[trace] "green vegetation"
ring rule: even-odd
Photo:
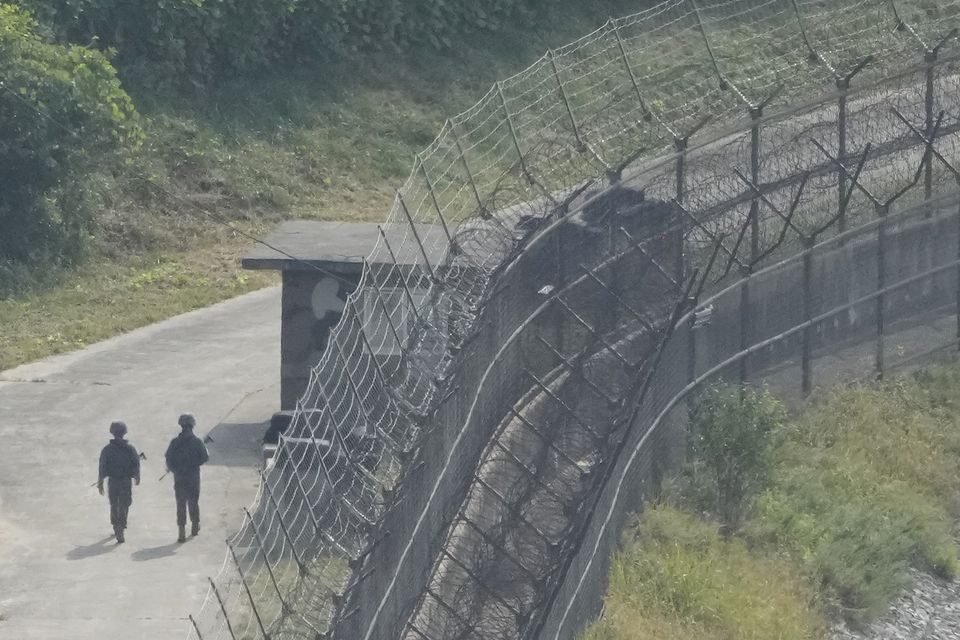
[[[773,484],[757,499],[746,534],[757,541],[776,545],[803,563],[807,571],[823,585],[825,601],[854,622],[861,622],[882,612],[891,598],[905,585],[907,566],[914,565],[950,578],[957,576],[957,547],[952,534],[960,485],[960,408],[955,390],[960,379],[960,369],[956,367],[932,371],[915,380],[839,391],[791,425],[776,455]]]
[[[63,41],[91,42],[100,47],[117,49],[124,78],[151,85],[216,84],[222,74],[260,71],[276,64],[303,64],[359,51],[428,47],[435,50],[449,50],[458,38],[479,31],[496,32],[516,20],[531,20],[563,4],[557,0],[379,0],[222,0],[215,2],[196,0],[151,1],[132,3],[125,0],[26,0],[25,4],[34,10]]]
[[[604,614],[584,637],[593,640],[649,638],[822,638],[823,628],[818,616],[842,617],[857,626],[881,614],[908,581],[907,569],[912,566],[952,579],[960,569],[954,532],[960,489],[960,364],[927,369],[911,378],[837,390],[796,417],[786,420],[777,401],[764,391],[719,386],[703,393],[692,418],[690,463],[666,490],[668,504],[647,511],[626,533],[623,551],[614,560]],[[773,607],[783,612],[775,632],[768,612]],[[731,492],[730,477],[751,479]],[[742,439],[751,432],[757,441],[751,445]]]
[[[716,526],[669,506],[649,509],[626,533],[623,550],[615,557],[603,616],[581,639],[588,640],[808,640],[821,637],[825,625],[815,606],[815,591],[807,580],[786,560],[773,554],[752,552],[742,540],[723,537]]]
[[[281,219],[382,220],[416,153],[430,142],[448,116],[472,105],[496,79],[514,74],[552,47],[560,46],[602,24],[608,17],[637,11],[655,1],[493,0],[358,0],[346,3],[327,0],[175,0],[135,2],[116,0],[23,0],[17,5],[35,11],[36,22],[3,1],[0,126],[16,129],[5,138],[24,142],[14,148],[27,160],[4,157],[0,177],[25,192],[32,205],[0,211],[0,369],[105,337],[112,330],[127,330],[193,306],[203,306],[269,281],[261,277],[239,277],[236,259],[247,247],[216,222],[226,222],[260,235]],[[708,110],[721,122],[725,113],[742,114],[742,105],[732,92],[715,93],[716,78],[698,29],[668,13],[624,31],[639,46],[627,54],[652,108],[683,131]],[[722,3],[704,20],[724,73],[758,101],[780,84],[789,85],[781,99],[834,83],[821,67],[806,65],[789,5],[732,13]],[[843,40],[842,57],[854,59],[877,46],[877,39],[915,46],[907,36],[892,32],[892,12],[870,13],[825,2],[811,5],[810,35],[819,41]],[[149,271],[157,260],[209,266],[210,270],[184,273],[175,287],[128,289],[129,273]],[[569,55],[566,74],[594,80],[569,80],[569,99],[574,111],[596,103],[592,55]],[[611,160],[644,147],[670,146],[652,126],[597,141],[599,151]],[[921,0],[900,9],[922,34],[960,5]],[[632,94],[615,96],[602,120],[636,116]],[[550,171],[555,180],[565,171],[597,171],[579,158],[566,158]],[[548,137],[530,153],[567,148],[566,142]],[[799,65],[773,64],[790,50]],[[535,109],[527,109],[517,120],[543,118]],[[789,29],[791,41],[765,36]],[[110,322],[103,322],[103,298],[109,300]],[[15,197],[18,188],[5,189],[0,198]]]
[[[44,263],[72,264],[80,258],[95,218],[84,185],[94,149],[106,151],[125,144],[136,144],[141,135],[132,101],[122,89],[109,60],[101,53],[80,47],[51,44],[40,38],[37,23],[25,12],[11,5],[0,4],[0,105],[0,215],[0,296],[10,293],[8,284]]]
[[[33,360],[55,353],[74,350],[138,327],[162,320],[176,314],[207,306],[213,302],[254,290],[272,282],[272,278],[260,272],[248,272],[237,270],[237,257],[250,246],[246,238],[225,236],[205,250],[151,253],[119,261],[88,264],[77,270],[59,286],[42,291],[0,301],[0,367]]]
[[[741,524],[745,508],[754,494],[767,483],[772,466],[771,455],[774,437],[784,422],[785,414],[783,406],[766,391],[758,391],[744,394],[736,387],[719,386],[710,388],[705,392],[698,407],[692,412],[689,438],[690,462],[685,474],[687,494],[699,509],[714,512],[727,529],[734,530]]]
[[[39,255],[35,262],[7,261],[0,275],[0,370],[34,359],[87,344],[191,308],[205,306],[270,282],[270,278],[240,271],[238,259],[251,245],[214,221],[211,216],[261,236],[282,218],[382,221],[417,152],[432,140],[447,116],[471,105],[499,77],[511,74],[543,53],[634,7],[625,0],[608,0],[585,7],[575,2],[554,3],[537,18],[503,26],[499,32],[479,31],[460,39],[455,49],[442,52],[415,45],[404,51],[372,52],[325,62],[274,65],[268,70],[218,75],[218,82],[181,92],[134,83],[129,88],[140,117],[128,120],[143,132],[112,145],[85,142],[82,172],[78,166],[70,181],[81,193],[87,215],[76,254],[58,253],[56,261]],[[131,275],[151,271],[158,260],[183,265],[175,286],[162,279],[131,289]],[[128,66],[121,47],[115,56],[123,77],[156,78],[147,70]],[[29,246],[19,228],[0,236],[19,246]],[[55,47],[106,61],[105,56],[86,48]],[[85,133],[85,123],[65,117],[62,124]],[[50,123],[49,136],[70,137]],[[138,3],[106,3],[135,10]],[[34,106],[49,108],[47,100]]]

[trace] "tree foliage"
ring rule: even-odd
[[[326,58],[363,50],[424,47],[439,49],[454,47],[459,35],[478,30],[496,31],[509,21],[532,16],[560,0],[337,0],[140,0],[22,0],[44,22],[50,25],[60,40],[77,43],[93,43],[101,49],[115,48],[119,53],[118,63],[125,78],[171,83],[185,79],[196,84],[205,84],[220,76],[252,70],[281,61],[291,62]]]
[[[0,4],[0,296],[9,292],[12,270],[21,265],[49,260],[70,262],[78,256],[93,219],[85,198],[82,171],[91,157],[128,142],[135,142],[141,135],[134,106],[122,87],[106,54],[77,46],[62,46],[48,42],[38,33],[39,25],[28,12],[8,4]]]

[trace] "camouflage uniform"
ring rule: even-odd
[[[199,530],[199,518],[200,466],[208,461],[209,455],[201,439],[194,435],[191,429],[185,428],[178,436],[171,441],[165,455],[167,468],[174,474],[174,487],[177,511],[176,515],[178,527],[185,527],[188,509],[194,536]]]
[[[108,478],[108,493],[110,504],[110,522],[118,536],[118,541],[122,541],[122,532],[127,526],[128,510],[132,503],[132,483],[135,479],[139,484],[140,474],[140,460],[136,449],[123,438],[115,438],[101,450],[99,462],[99,473],[98,484],[103,482],[104,478]]]

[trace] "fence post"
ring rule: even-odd
[[[925,66],[925,134],[929,140],[933,134],[934,122],[934,91],[935,71],[938,52],[935,48],[925,52],[924,58]],[[929,200],[932,196],[933,164],[933,155],[929,153],[925,163],[924,188],[924,199]],[[929,218],[932,214],[928,207],[925,215]]]
[[[282,594],[280,587],[275,575],[257,525],[249,509],[245,507],[244,512],[250,523],[254,538],[268,572],[268,576],[280,602],[282,610],[286,612],[292,612],[292,608],[290,608]]]
[[[697,361],[696,318],[695,314],[691,314],[688,324],[687,359],[687,381],[692,382],[696,377],[696,367]]]
[[[635,93],[640,104],[643,120],[649,122],[652,118],[652,114],[648,107],[641,91],[635,74],[629,61],[620,32],[620,28],[618,22],[613,22],[613,32],[615,36],[620,54],[621,60],[625,67]]]
[[[231,640],[238,640],[235,634],[223,601],[218,589],[212,578],[208,577],[208,580],[211,586],[223,616],[228,631],[230,636]]]
[[[415,302],[409,287],[406,274],[404,274],[403,269],[397,258],[382,226],[378,226],[378,231],[386,247],[397,270],[398,277],[416,322],[421,324],[422,320]],[[418,282],[421,276],[414,274],[415,267],[411,264],[411,273],[416,275]],[[430,263],[427,263],[428,268]],[[431,270],[430,275],[433,275]]]
[[[865,66],[873,60],[873,56],[868,56],[859,63],[845,76],[837,76],[835,82],[839,92],[838,105],[838,144],[837,159],[841,164],[846,160],[847,150],[847,101],[851,81]],[[842,167],[838,167],[838,233],[843,234],[847,228],[846,216],[848,203],[847,193],[847,177]],[[845,246],[846,240],[841,238],[840,246]]]
[[[570,105],[556,62],[556,56],[551,48],[547,53],[553,73],[554,77],[556,81],[561,99],[565,107],[572,129],[576,143],[575,147],[578,152],[582,152],[586,150],[586,146],[580,134],[578,126]]]
[[[812,302],[812,286],[813,248],[815,244],[815,236],[809,236],[802,239],[804,245],[803,262],[803,278],[802,289],[804,322],[809,323],[813,317]],[[807,397],[812,389],[812,344],[814,333],[812,324],[807,324],[802,335],[802,353],[801,360],[802,382],[802,397]]]
[[[949,41],[957,36],[958,29],[954,28],[933,46],[929,47],[921,42],[924,47],[925,85],[925,134],[928,140],[932,139],[936,126],[934,112],[934,99],[936,70],[940,49]],[[933,159],[932,153],[926,160],[924,184],[925,199],[929,199],[932,195]],[[903,26],[913,31],[907,24],[901,21]],[[932,214],[928,209],[927,218]]]
[[[751,106],[749,112],[751,123],[751,152],[750,163],[752,184],[759,185],[760,143],[760,119],[762,115],[762,107]],[[751,261],[756,260],[760,253],[759,202],[755,193],[750,206],[751,252]]]
[[[840,92],[838,100],[838,146],[837,157],[840,162],[844,162],[847,153],[846,146],[847,96],[849,82],[844,79],[837,79],[837,87]],[[843,234],[846,230],[846,213],[847,203],[846,199],[847,185],[846,174],[842,168],[838,170],[838,234]],[[841,240],[840,246],[845,245],[845,240]]]
[[[674,137],[674,143],[677,154],[675,170],[676,205],[674,213],[678,213],[677,209],[685,204],[686,188],[686,160],[689,137]],[[683,280],[684,258],[683,254],[685,230],[684,215],[675,215],[674,218],[679,221],[677,233],[677,246],[675,250],[676,269],[675,278],[679,281]]]
[[[481,216],[485,213],[485,207],[480,196],[474,177],[466,158],[464,149],[459,136],[456,131],[456,127],[453,122],[448,120],[450,125],[449,129],[453,137],[458,153],[459,157],[472,193],[477,204],[478,212]]]
[[[401,361],[405,364],[409,364],[409,357],[403,340],[400,336],[399,331],[393,321],[390,310],[388,308],[382,292],[370,265],[365,257],[363,260],[364,264],[371,278],[371,285],[376,295],[378,303],[380,307],[392,336],[396,342],[400,353]],[[398,278],[403,282],[404,276],[398,266]],[[416,311],[414,308],[414,315],[416,318]]]
[[[431,281],[435,283],[440,282],[430,261],[424,245],[411,215],[407,207],[401,192],[397,190],[397,200],[411,230],[424,262],[428,274]],[[387,238],[384,236],[385,244]]]
[[[877,380],[882,380],[884,376],[885,335],[884,316],[886,277],[886,235],[887,215],[889,211],[889,203],[883,203],[876,208],[879,221],[877,232],[877,270],[876,327],[876,344],[875,371]]]
[[[727,90],[730,86],[728,80],[721,71],[710,41],[705,29],[699,7],[696,0],[687,0],[687,3],[691,5],[698,29],[702,37],[708,55],[710,59],[721,90]]]
[[[197,623],[192,614],[188,614],[188,618],[191,623],[192,627],[197,635],[198,640],[205,640],[201,632]]]
[[[674,210],[678,228],[676,232],[677,236],[676,259],[674,276],[678,282],[683,280],[684,260],[683,252],[686,227],[685,217],[680,210],[685,203],[686,189],[686,159],[689,137],[674,137],[674,143],[677,154],[675,168],[675,185],[676,193]],[[696,325],[696,315],[692,313],[688,325],[687,373],[689,382],[693,380],[696,374],[697,349],[695,323]]]
[[[555,239],[556,279],[556,291],[561,291],[565,289],[569,280],[566,267],[565,256],[564,228],[560,226],[554,234]],[[553,326],[555,333],[555,340],[557,348],[560,352],[566,351],[567,341],[566,321],[563,314],[556,309],[557,304],[552,304],[551,313],[554,313],[554,321]]]
[[[364,401],[364,397],[353,377],[353,373],[350,369],[348,360],[340,343],[336,341],[335,337],[331,336],[330,343],[336,347],[337,357],[342,367],[344,376],[362,414],[365,424],[365,434],[369,436],[376,435],[377,431],[373,419],[368,413]],[[389,444],[394,445],[386,434],[381,434]]]
[[[515,127],[506,100],[502,87],[502,83],[498,81],[496,84],[497,91],[505,117],[511,136],[515,150],[518,156],[519,164],[521,170],[529,185],[534,183],[534,181],[527,167],[523,153],[520,147]]]
[[[277,517],[281,529],[287,542],[290,546],[292,555],[297,564],[301,576],[309,572],[306,564],[301,557],[289,532],[277,501],[270,486],[269,482],[261,471],[261,480],[266,493]]]
[[[233,547],[227,539],[226,544],[237,571],[251,607],[256,621],[264,640],[270,640],[271,636],[266,629],[249,586],[245,575],[242,569],[241,564],[237,556]]]
[[[371,359],[375,372],[385,394],[389,394],[390,387],[387,381],[387,377],[367,336],[362,321],[362,309],[358,311],[357,302],[357,298],[355,298],[353,304],[354,314],[353,316],[357,324],[357,329],[365,348]],[[372,279],[372,274],[369,275]]]
[[[749,332],[750,316],[750,281],[752,274],[752,269],[750,265],[740,268],[741,277],[740,298],[740,350],[745,351],[749,348],[750,330]],[[739,360],[739,380],[742,386],[748,381],[749,374],[748,359],[749,355],[745,354]]]
[[[422,156],[418,152],[416,159],[428,189],[430,197],[435,209],[443,230],[446,237],[451,251],[454,251],[454,243],[441,208],[438,201],[433,183],[426,169]]]

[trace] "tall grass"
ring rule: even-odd
[[[702,473],[705,463],[693,445],[687,469],[668,487],[667,500],[679,505],[651,508],[626,530],[623,547],[613,562],[603,616],[585,633],[584,640],[823,638],[826,618],[844,618],[856,627],[883,613],[891,600],[908,584],[908,568],[916,567],[952,580],[960,570],[955,532],[960,489],[960,364],[928,368],[908,378],[837,389],[771,432],[774,446],[764,447],[766,483],[755,495],[743,494],[746,517],[740,528],[725,526],[721,507],[702,496],[717,494],[704,484],[712,475]],[[697,408],[698,422],[716,413],[728,427],[738,411],[747,422],[756,416],[757,406],[772,406],[770,397],[756,389],[732,395],[723,389],[709,391]]]
[[[815,606],[816,589],[790,563],[774,554],[752,552],[743,540],[721,536],[718,526],[667,505],[648,510],[626,533],[623,548],[614,561],[603,617],[582,636],[582,640],[722,640],[735,638],[742,640],[807,640],[821,637],[825,625]]]
[[[931,369],[916,378],[835,391],[823,403],[799,417],[789,430],[774,462],[776,470],[771,486],[757,498],[746,532],[754,540],[784,548],[823,584],[825,599],[853,623],[862,622],[882,612],[891,598],[906,584],[908,567],[913,565],[952,579],[960,567],[953,533],[957,497],[960,492],[960,417],[954,385],[960,380],[960,369],[954,366]]]

